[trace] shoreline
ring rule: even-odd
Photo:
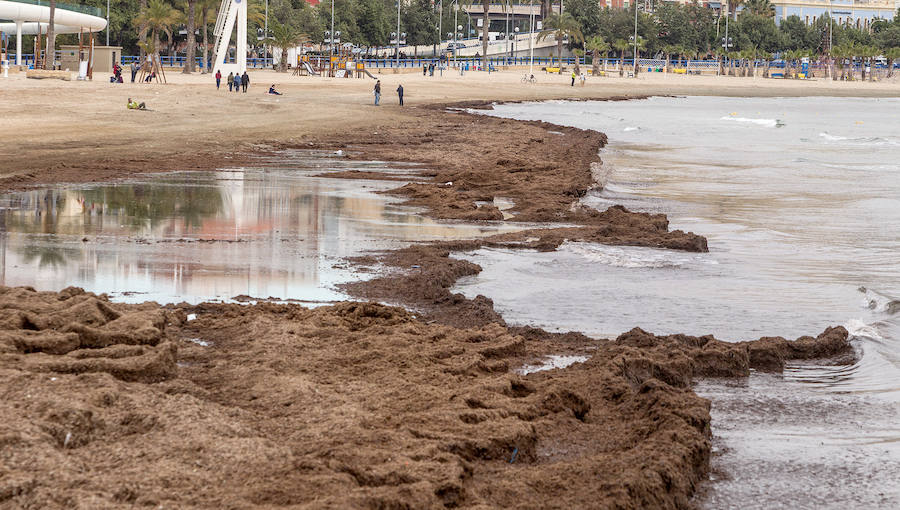
[[[406,122],[398,126],[374,121],[352,132],[335,132],[259,147],[262,152],[286,147],[346,149],[351,158],[417,162],[431,182],[390,190],[439,219],[501,220],[505,211],[518,221],[564,223],[568,226],[500,235],[477,241],[423,243],[353,262],[359,265],[377,262],[392,268],[385,276],[347,287],[357,295],[411,305],[417,312],[368,303],[343,303],[311,311],[298,305],[123,305],[73,289],[40,294],[26,289],[0,289],[5,328],[0,339],[0,373],[5,381],[6,444],[20,449],[42,476],[0,477],[0,500],[62,507],[57,492],[70,501],[209,507],[231,504],[303,504],[365,508],[397,505],[518,507],[549,500],[561,505],[686,508],[709,467],[710,405],[691,391],[692,377],[745,377],[751,369],[779,372],[786,359],[846,356],[851,350],[843,327],[790,342],[775,337],[728,345],[711,337],[657,336],[635,329],[609,341],[507,325],[484,296],[469,300],[448,291],[458,277],[481,270],[474,263],[448,258],[451,251],[486,245],[552,250],[566,239],[706,251],[706,239],[691,233],[669,232],[666,216],[632,213],[617,207],[602,213],[571,207],[594,183],[592,169],[606,135],[539,122],[523,122],[459,113],[437,113],[420,109],[411,114],[390,113]],[[512,368],[564,350],[592,354],[589,360],[562,370],[518,376]],[[78,483],[71,472],[50,467],[59,462],[89,466],[90,478]],[[474,204],[496,197],[513,198],[513,209]],[[97,175],[116,178],[128,173],[111,160]],[[132,172],[175,161],[147,157]],[[198,167],[217,161],[196,155]]]

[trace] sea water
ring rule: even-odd
[[[743,381],[701,381],[695,390],[713,400],[713,481],[698,496],[700,506],[711,508],[841,508],[860,505],[870,508],[900,508],[900,318],[900,123],[896,118],[899,99],[682,97],[616,102],[553,102],[499,105],[489,115],[544,121],[602,131],[608,135],[609,145],[601,151],[603,186],[585,196],[584,205],[601,209],[619,203],[633,210],[668,214],[672,228],[692,231],[709,238],[709,254],[569,242],[551,254],[486,248],[464,256],[483,266],[483,273],[459,282],[458,292],[487,295],[508,321],[556,330],[575,330],[598,336],[614,336],[637,325],[654,333],[712,334],[729,342],[779,334],[789,338],[821,332],[828,325],[844,325],[851,333],[860,360],[851,366],[825,367],[812,363],[794,363],[781,375],[755,374]]]

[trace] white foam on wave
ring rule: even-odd
[[[603,187],[601,191],[605,191],[614,194],[631,194],[635,193],[635,190],[624,185],[607,182]]]
[[[765,127],[769,127],[774,128],[783,125],[776,119],[754,118],[735,117],[729,116],[724,116],[719,120],[724,120],[736,122],[753,124]]]
[[[826,132],[823,132],[818,135],[828,142],[842,142],[847,145],[864,146],[896,146],[900,145],[900,138],[894,137],[859,137],[855,138],[836,135],[832,135]]]
[[[626,127],[622,130],[625,132],[627,132],[636,131],[640,129],[637,127]]]
[[[524,365],[515,372],[522,375],[548,370],[565,368],[576,363],[582,363],[590,359],[586,356],[574,355],[548,355],[541,364]]]
[[[700,261],[700,255],[643,247],[629,247],[611,246],[591,243],[573,242],[566,242],[557,251],[571,253],[593,263],[597,263],[609,266],[629,269],[652,268],[679,268],[691,263]],[[716,264],[716,260],[702,260],[707,263]]]
[[[864,306],[877,312],[884,313],[892,315],[900,311],[900,300],[894,298],[880,293],[864,287],[859,287],[859,291],[864,294],[865,301]]]
[[[847,137],[832,135],[826,132],[821,132],[823,133],[819,133],[819,136],[829,141],[839,141],[848,140],[849,138]]]
[[[878,340],[884,340],[875,326],[867,324],[861,320],[857,319],[850,319],[844,326],[851,337],[863,337]]]

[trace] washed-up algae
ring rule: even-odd
[[[512,200],[514,220],[565,224],[479,240],[423,244],[358,260],[357,264],[379,262],[385,274],[347,289],[360,297],[404,304],[408,310],[371,303],[345,303],[310,310],[293,304],[167,306],[119,304],[72,287],[57,293],[0,287],[0,508],[117,508],[137,506],[172,508],[687,508],[697,485],[707,474],[710,447],[709,402],[691,392],[691,379],[699,376],[744,377],[750,369],[779,370],[790,358],[827,357],[851,353],[845,329],[837,328],[792,342],[776,337],[732,345],[709,337],[657,336],[635,329],[612,341],[506,325],[486,296],[470,300],[449,290],[459,277],[479,272],[477,265],[450,257],[452,251],[498,246],[549,250],[573,240],[706,252],[706,238],[669,229],[665,216],[631,212],[619,207],[598,213],[577,203],[596,183],[603,134],[571,128],[431,111],[410,112],[407,124],[376,126],[377,132],[308,137],[301,147],[349,149],[350,158],[422,161],[421,181],[392,191],[436,218],[478,220],[504,217],[491,202],[496,196]],[[518,375],[513,369],[548,354],[575,351],[590,358],[565,369]]]
[[[511,370],[544,349],[548,338],[524,331],[519,334],[495,322],[467,329],[425,322],[403,309],[370,303],[345,303],[315,309],[266,303],[247,305],[206,304],[184,309],[108,303],[104,297],[69,289],[65,294],[1,288],[3,315],[29,314],[30,320],[4,322],[0,377],[0,504],[9,508],[115,508],[128,505],[197,508],[292,506],[300,508],[684,508],[706,469],[709,456],[709,404],[690,390],[691,377],[699,375],[742,376],[751,365],[749,352],[760,342],[729,344],[707,337],[656,337],[636,329],[613,341],[590,341],[591,359],[564,369],[519,376]],[[48,340],[52,353],[34,347],[33,332],[65,332],[78,323],[101,332],[123,318],[132,321],[134,337],[105,347],[65,349]],[[837,327],[818,339],[763,341],[778,344],[786,356],[847,345],[847,332]],[[140,362],[141,358],[158,350],[166,353],[154,367]],[[89,310],[82,319],[68,316],[74,306]],[[145,336],[149,326],[160,332],[154,341]]]

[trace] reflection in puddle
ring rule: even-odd
[[[398,186],[398,182],[366,181],[310,177],[328,170],[364,169],[402,175],[406,172],[370,162],[358,162],[293,153],[280,160],[281,167],[247,168],[208,172],[189,172],[159,175],[133,182],[29,191],[0,197],[0,285],[29,285],[41,290],[58,290],[72,284],[125,301],[196,302],[244,295],[324,302],[346,298],[335,290],[334,285],[356,278],[348,269],[334,267],[339,260],[369,250],[391,248],[408,241],[474,237],[522,228],[498,223],[474,225],[438,222],[419,216],[413,208],[398,206],[396,200],[374,192]]]

